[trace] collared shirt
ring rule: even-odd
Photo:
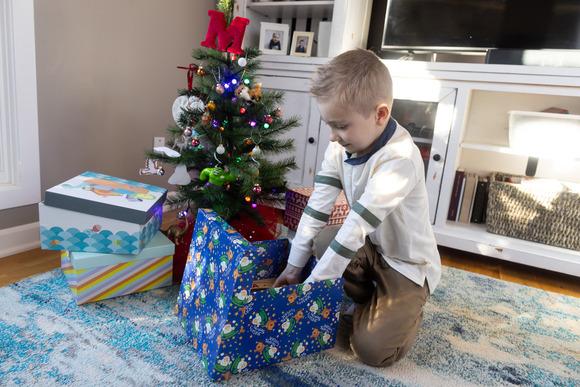
[[[293,241],[288,262],[294,266],[304,267],[311,254],[314,239],[327,223],[338,195],[343,189],[351,210],[337,235],[323,255],[307,281],[340,278],[355,253],[364,245],[367,236],[390,266],[406,277],[421,286],[427,281],[431,293],[435,290],[441,271],[440,259],[429,216],[428,198],[425,184],[424,165],[418,149],[408,132],[392,118],[371,152],[360,157],[352,157],[335,141],[327,147],[321,171],[315,178],[315,189],[305,209]]]

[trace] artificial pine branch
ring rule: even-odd
[[[156,158],[164,163],[172,165],[185,165],[192,178],[189,184],[177,187],[177,194],[166,201],[173,209],[208,207],[214,209],[226,222],[246,214],[258,220],[258,214],[251,204],[278,203],[283,200],[287,185],[285,178],[287,172],[297,167],[293,156],[272,163],[267,157],[293,151],[293,139],[281,136],[299,125],[299,117],[282,117],[277,106],[283,102],[284,92],[277,90],[265,90],[255,98],[249,99],[251,91],[253,97],[259,89],[254,73],[260,68],[260,50],[255,47],[247,48],[241,57],[205,47],[193,50],[192,56],[198,69],[191,88],[178,90],[179,98],[185,98],[186,105],[180,112],[175,125],[166,128],[171,138],[166,143],[182,155],[174,158],[151,151],[144,153],[150,158]]]

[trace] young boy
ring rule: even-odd
[[[440,259],[430,221],[423,162],[419,151],[408,132],[390,116],[393,99],[392,82],[388,69],[374,53],[360,49],[345,52],[319,68],[311,81],[310,92],[317,101],[321,116],[330,128],[330,144],[326,152],[321,171],[315,178],[315,188],[298,226],[286,268],[277,280],[274,287],[298,283],[301,272],[316,245],[322,245],[321,254],[317,251],[318,263],[306,282],[344,277],[344,291],[354,302],[350,338],[351,348],[362,361],[374,366],[388,366],[402,358],[410,349],[423,319],[423,306],[440,279]],[[351,209],[343,225],[325,228],[335,201],[343,189]],[[323,239],[331,240],[327,249]]]

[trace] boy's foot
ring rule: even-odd
[[[354,324],[353,323],[353,321],[354,311],[357,305],[354,303],[353,302],[347,310],[346,310],[342,316],[343,320],[349,324],[350,325]]]

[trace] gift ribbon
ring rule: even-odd
[[[188,84],[188,90],[192,90],[193,80],[194,72],[198,70],[199,67],[194,64],[190,64],[189,67],[184,67],[178,66],[177,68],[181,69],[185,69],[188,70],[187,76]]]

